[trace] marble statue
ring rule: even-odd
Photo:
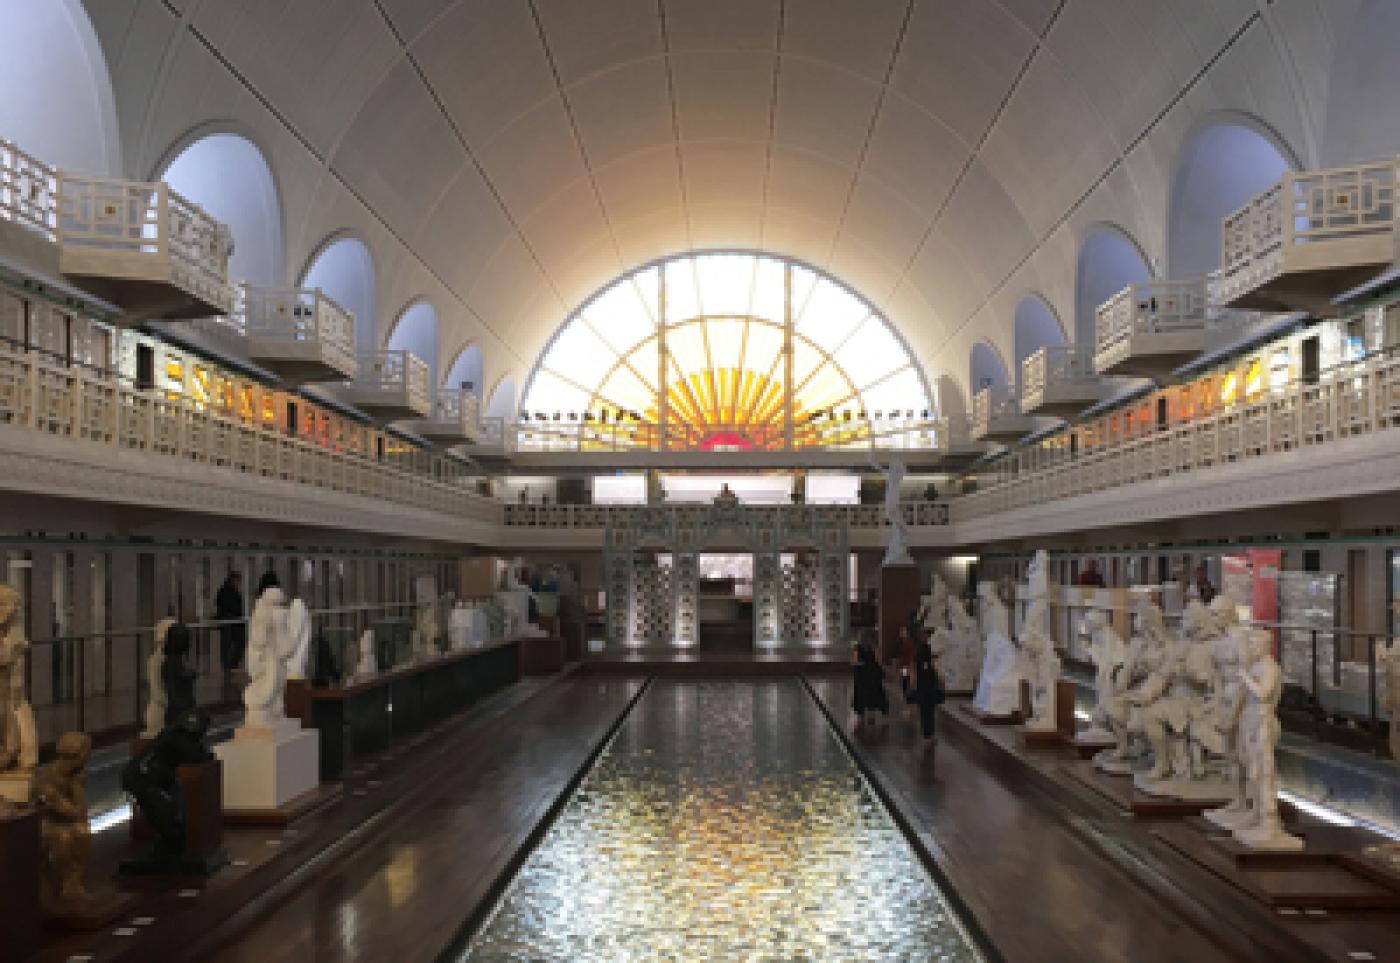
[[[205,742],[210,720],[202,710],[196,709],[186,713],[166,727],[125,765],[121,775],[121,787],[133,798],[135,805],[153,832],[154,840],[147,854],[141,859],[123,865],[124,869],[134,872],[179,872],[185,848],[186,826],[186,805],[178,776],[179,766],[206,762],[213,758]]]
[[[1133,635],[1127,646],[1121,663],[1112,673],[1111,693],[1105,703],[1107,726],[1114,739],[1114,745],[1095,756],[1095,765],[1107,773],[1131,773],[1138,767],[1148,750],[1142,724],[1142,707],[1155,698],[1154,686],[1150,683],[1164,659],[1169,639],[1159,639],[1149,632],[1141,632]]]
[[[419,605],[417,610],[414,630],[414,650],[417,658],[424,661],[436,658],[440,655],[437,644],[439,629],[436,605],[432,604]]]
[[[38,752],[37,732],[33,709],[26,695],[25,684],[29,644],[23,630],[23,622],[19,611],[21,595],[10,585],[0,585],[0,738],[0,774],[12,773],[23,781],[23,792],[27,796],[28,779],[37,764]],[[17,802],[26,801],[7,792],[7,797]]]
[[[299,680],[306,679],[311,646],[312,622],[309,612],[304,601],[299,597],[292,600],[287,609],[285,620],[286,629],[291,647],[291,653],[286,662],[286,674],[288,679]]]
[[[249,620],[247,663],[250,678],[243,695],[246,713],[244,727],[254,729],[270,729],[285,721],[284,698],[287,661],[292,654],[294,642],[288,631],[285,597],[280,587],[272,586],[265,589],[256,602]]]
[[[162,647],[163,656],[160,671],[161,685],[164,697],[164,713],[159,726],[155,728],[154,733],[146,738],[151,738],[167,725],[196,707],[195,682],[197,673],[185,662],[190,646],[190,634],[187,626],[178,622],[168,627]]]
[[[932,641],[932,646],[939,655],[945,679],[945,689],[954,692],[966,692],[974,689],[983,660],[982,638],[975,620],[968,613],[961,599],[949,594],[945,605],[947,626],[936,629]]]
[[[885,497],[883,514],[888,526],[886,553],[882,564],[886,566],[895,565],[913,565],[914,561],[908,550],[908,527],[904,519],[900,499],[900,488],[906,472],[906,467],[902,461],[896,459],[891,461],[885,471]]]
[[[951,627],[949,612],[950,593],[947,585],[939,575],[933,574],[929,593],[921,598],[921,607],[924,614],[923,627],[931,632]]]
[[[1250,643],[1249,635],[1253,630],[1237,626],[1226,636],[1217,640],[1215,647],[1216,667],[1218,682],[1214,700],[1215,722],[1228,768],[1229,802],[1223,807],[1205,811],[1202,816],[1216,825],[1232,831],[1246,824],[1250,817],[1243,762],[1240,756],[1240,725],[1244,701],[1244,688],[1241,678],[1249,657]]]
[[[1276,712],[1282,691],[1283,673],[1272,652],[1272,635],[1267,631],[1248,632],[1247,667],[1237,676],[1243,688],[1243,706],[1239,721],[1238,753],[1244,770],[1246,798],[1250,812],[1233,831],[1234,838],[1248,848],[1263,850],[1296,850],[1304,847],[1301,839],[1285,832],[1278,812],[1276,788],[1275,749],[1282,733]]]
[[[1031,684],[1031,717],[1027,722],[1027,728],[1043,731],[1056,729],[1057,682],[1060,676],[1061,662],[1056,652],[1051,632],[1051,620],[1049,607],[1048,556],[1044,550],[1036,552],[1027,574],[1027,593],[1030,600],[1022,633],[1019,642],[1027,663],[1028,677]]]
[[[35,775],[33,798],[42,818],[42,855],[40,889],[42,907],[46,913],[59,916],[84,914],[94,902],[85,887],[85,876],[91,850],[91,840],[85,791],[86,767],[91,751],[91,739],[87,734],[69,731],[59,738],[56,745],[56,760],[40,768]]]
[[[1126,657],[1126,645],[1113,627],[1109,618],[1102,610],[1093,609],[1084,616],[1084,626],[1090,637],[1089,653],[1095,667],[1095,702],[1088,728],[1079,737],[1086,741],[1106,742],[1114,740],[1114,734],[1109,728],[1110,702],[1115,692],[1115,679],[1123,668]]]
[[[354,672],[355,676],[359,678],[371,677],[377,673],[377,659],[373,629],[367,628],[362,634],[358,643],[358,658]]]
[[[986,652],[973,701],[973,708],[986,715],[1006,716],[1021,709],[1020,685],[1027,672],[1021,651],[1011,640],[1009,634],[1009,615],[994,582],[983,582],[978,585]]]
[[[1228,791],[1225,781],[1211,764],[1223,748],[1215,716],[1216,674],[1215,638],[1199,639],[1187,634],[1166,646],[1160,664],[1141,686],[1141,730],[1153,755],[1151,768],[1134,776],[1136,786],[1146,793],[1184,798],[1223,798]]]
[[[154,738],[165,724],[167,699],[163,674],[164,658],[164,650],[169,629],[177,623],[174,618],[164,618],[157,622],[153,630],[152,649],[147,659],[147,671],[148,697],[145,709],[145,726],[141,733],[141,737],[147,739]]]
[[[459,599],[449,614],[448,621],[448,637],[451,648],[455,651],[464,649],[470,644],[473,612],[463,601]]]

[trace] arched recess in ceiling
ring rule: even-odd
[[[722,251],[678,256],[637,268],[596,293],[565,321],[540,357],[524,392],[522,408],[532,414],[630,424],[626,437],[639,446],[655,445],[665,411],[665,443],[705,448],[712,445],[764,448],[782,444],[787,424],[798,446],[853,442],[868,435],[877,420],[924,417],[933,409],[924,377],[908,347],[875,307],[840,282],[803,264],[766,254]]]
[[[1283,173],[1293,167],[1288,149],[1264,125],[1242,114],[1207,119],[1186,141],[1177,161],[1171,188],[1168,224],[1167,252],[1169,276],[1178,280],[1203,276],[1221,268],[1221,219],[1276,182]]]
[[[282,212],[275,177],[263,153],[252,141],[236,133],[218,132],[197,136],[187,142],[157,174],[181,194],[230,227],[235,244],[229,272],[235,278],[269,286],[284,285]]]
[[[1095,337],[1095,318],[1098,307],[1128,285],[1150,280],[1151,271],[1138,245],[1121,229],[1112,225],[1096,225],[1082,241],[1077,261],[1075,342],[1093,344]]]
[[[514,378],[508,375],[501,378],[493,389],[486,407],[486,417],[499,417],[511,422],[516,418],[516,388]]]
[[[352,314],[355,320],[356,347],[360,350],[371,350],[377,347],[376,328],[377,279],[373,258],[367,246],[357,236],[339,235],[326,242],[313,257],[299,282],[300,287],[320,289]]]
[[[121,168],[115,100],[108,68],[95,32],[81,0],[0,0],[0,76],[0,138],[10,140],[42,161],[60,169],[80,173],[116,176]]]
[[[420,299],[415,301],[400,313],[389,334],[385,347],[391,350],[407,350],[428,364],[430,386],[436,386],[438,370],[439,317],[436,310],[428,301]]]
[[[986,341],[978,341],[971,347],[969,359],[969,382],[971,394],[975,394],[986,387],[1001,388],[1008,387],[1008,374],[1005,365],[996,349]]]
[[[1368,0],[1357,5],[1353,20],[1338,36],[1327,89],[1324,135],[1320,143],[1322,166],[1337,166],[1383,158],[1400,153],[1400,84],[1400,8],[1394,0]]]
[[[444,388],[457,389],[468,389],[480,399],[483,393],[484,358],[480,347],[474,344],[467,346],[459,352],[443,379],[442,384]]]
[[[1022,362],[1041,348],[1059,345],[1065,343],[1065,335],[1059,320],[1044,299],[1037,295],[1028,295],[1017,304],[1014,319],[1015,370],[1018,378]]]

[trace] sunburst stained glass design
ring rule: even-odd
[[[930,419],[927,384],[901,341],[878,312],[844,286],[804,266],[766,255],[718,253],[682,256],[638,270],[619,279],[587,303],[561,327],[539,361],[524,394],[521,426],[557,443],[564,436],[582,448],[631,448],[687,450],[773,450],[792,447],[850,447],[871,445],[873,425]]]

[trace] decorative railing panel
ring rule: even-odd
[[[355,371],[354,318],[349,312],[320,290],[261,286],[245,282],[240,285],[235,317],[248,337],[277,342],[317,344],[328,360],[341,370]]]
[[[1151,281],[1128,286],[1096,310],[1095,353],[1099,354],[1137,334],[1156,334],[1203,329],[1206,324],[1206,278],[1183,281]]]
[[[0,140],[0,219],[13,221],[40,234],[50,241],[54,240],[57,223],[56,216],[57,174],[53,169],[9,141]]]

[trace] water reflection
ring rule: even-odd
[[[797,681],[653,683],[544,839],[525,864],[464,956],[469,960],[878,960],[959,961],[980,959],[942,896]]]

